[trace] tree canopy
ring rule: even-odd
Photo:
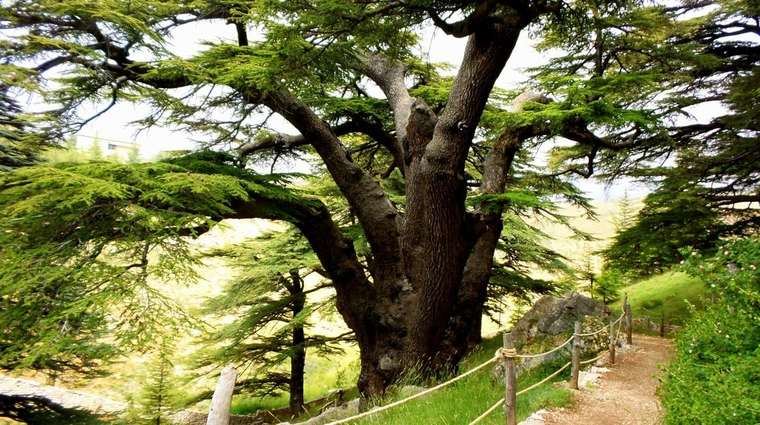
[[[181,236],[197,234],[225,217],[278,219],[292,223],[304,236],[336,290],[336,306],[360,346],[362,367],[358,385],[364,395],[379,395],[409,367],[426,363],[433,373],[454,368],[480,334],[480,322],[490,290],[543,291],[548,285],[527,276],[526,263],[561,272],[561,256],[535,244],[537,232],[523,221],[528,211],[567,223],[550,205],[562,200],[588,210],[590,202],[573,184],[573,178],[597,175],[611,180],[623,176],[688,184],[705,206],[731,224],[727,231],[742,232],[757,228],[757,210],[742,205],[758,201],[757,89],[758,33],[757,9],[751,1],[729,0],[659,4],[631,1],[481,0],[476,2],[315,0],[311,1],[98,1],[14,0],[0,7],[2,72],[11,92],[44,97],[48,106],[28,128],[15,126],[18,131],[55,137],[78,130],[120,102],[143,102],[153,110],[137,124],[173,126],[198,136],[210,150],[172,161],[132,165],[95,163],[29,167],[2,177],[3,234],[3,311],[10,323],[27,321],[12,341],[52,337],[69,316],[79,329],[103,330],[105,313],[91,307],[94,297],[109,297],[118,305],[131,297],[114,296],[148,289],[140,283],[146,274],[173,276],[192,271]],[[534,32],[546,49],[562,49],[546,66],[535,69],[530,87],[514,93],[494,87],[524,30]],[[339,202],[308,196],[276,174],[251,172],[251,165],[272,164],[284,156],[314,159]],[[468,42],[454,76],[424,61],[418,53],[419,33],[427,25]],[[177,55],[169,41],[175,29],[201,20],[234,29],[235,40],[207,43],[190,56]],[[727,112],[702,122],[690,118],[695,108],[717,101]],[[150,321],[139,306],[125,304],[119,325]],[[2,353],[8,365],[21,358],[51,361],[42,353],[20,354],[12,347]],[[298,134],[285,133],[269,119],[276,116],[290,124]],[[28,300],[39,300],[39,309],[49,316],[30,315]],[[81,117],[83,104],[101,105],[98,113]],[[157,247],[164,253],[155,267],[146,258]],[[551,143],[548,162],[535,153]],[[100,257],[107,247],[119,261]],[[83,359],[90,346],[72,357]],[[142,334],[123,333],[127,341]],[[17,272],[31,270],[31,280]]]
[[[0,272],[3,280],[0,319],[4,325],[0,366],[4,368],[71,369],[85,371],[93,366],[89,361],[107,359],[114,350],[143,345],[150,335],[147,329],[165,325],[174,312],[173,303],[149,284],[149,278],[187,280],[196,262],[184,238],[205,231],[213,220],[234,213],[233,204],[249,202],[253,196],[296,199],[271,182],[223,163],[225,155],[216,153],[203,152],[172,162],[127,165],[105,162],[67,163],[29,167],[1,176],[0,203],[4,212]],[[105,345],[102,338],[108,334],[116,335],[116,343]]]

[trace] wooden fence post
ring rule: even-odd
[[[615,345],[614,324],[613,315],[610,311],[609,320],[609,348],[610,364],[613,365],[615,364]]]
[[[516,425],[516,376],[514,360],[515,351],[514,344],[511,334],[505,332],[503,336],[503,349],[505,380],[505,409],[506,425]]]
[[[578,390],[579,388],[578,379],[579,381],[580,357],[580,344],[581,338],[579,335],[581,332],[581,321],[576,321],[574,325],[574,334],[572,346],[572,364],[571,375],[570,388]]]
[[[212,398],[206,425],[229,425],[230,421],[230,411],[231,401],[236,380],[237,372],[233,366],[227,366],[222,370]]]
[[[632,310],[631,306],[629,302],[627,293],[625,297],[624,307],[626,327],[627,344],[632,346],[632,326],[633,328]]]

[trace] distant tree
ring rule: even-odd
[[[228,285],[222,294],[207,301],[201,312],[218,317],[233,316],[233,321],[209,332],[201,342],[208,347],[196,353],[194,362],[200,371],[217,370],[227,364],[235,364],[242,373],[236,384],[236,391],[256,396],[270,395],[284,389],[289,393],[289,407],[293,413],[301,412],[304,402],[304,378],[307,350],[313,350],[315,354],[334,354],[342,351],[341,343],[353,342],[352,331],[334,335],[321,335],[310,332],[310,319],[316,311],[325,316],[334,306],[334,295],[331,282],[327,279],[307,289],[304,280],[305,275],[321,272],[318,260],[301,234],[289,226],[285,231],[269,233],[240,245],[216,250],[210,254],[225,256],[239,272]],[[288,359],[290,368],[287,372],[282,369]],[[208,397],[210,392],[194,398]]]
[[[681,249],[688,246],[701,250],[710,249],[717,242],[725,227],[715,209],[710,207],[704,198],[695,193],[695,189],[688,186],[674,185],[667,181],[657,190],[646,197],[642,208],[635,223],[616,234],[610,246],[602,252],[607,267],[622,271],[634,277],[646,276],[664,271],[683,259]]]
[[[616,232],[619,233],[630,227],[635,223],[636,217],[636,212],[629,196],[628,190],[626,189],[622,198],[618,203],[618,210],[616,214],[613,218],[613,223],[614,223]]]
[[[104,159],[103,150],[102,151],[101,140],[98,138],[94,138],[91,143],[87,152],[87,156],[92,160],[98,161]]]
[[[586,289],[593,299],[594,298],[595,292],[596,273],[595,273],[592,261],[592,257],[590,253],[587,253],[584,257],[581,268],[579,272],[579,276],[582,287],[586,288]]]
[[[152,355],[146,367],[146,374],[143,379],[141,392],[131,399],[131,403],[124,419],[130,424],[141,425],[168,425],[172,424],[170,417],[179,405],[182,396],[178,391],[179,382],[174,372],[174,366],[172,359],[175,352],[175,346],[171,337],[163,336]]]
[[[603,303],[608,304],[618,299],[619,290],[626,285],[627,280],[624,274],[618,270],[613,269],[609,269],[603,271],[597,280],[597,283],[593,291],[597,298],[600,299]]]

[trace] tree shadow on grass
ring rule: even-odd
[[[0,394],[0,418],[4,417],[31,425],[102,425],[108,423],[103,418],[84,410],[68,408],[62,406],[46,398],[30,395],[6,395]]]

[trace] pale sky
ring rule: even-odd
[[[164,127],[156,127],[137,133],[138,127],[128,125],[131,121],[146,116],[151,112],[145,105],[120,103],[103,115],[87,125],[78,134],[79,145],[88,146],[93,137],[121,141],[135,141],[140,147],[141,158],[149,159],[166,150],[188,149],[194,147],[194,135]],[[203,43],[222,40],[236,42],[234,26],[215,21],[188,24],[179,28],[170,41],[170,49],[181,57],[191,57],[204,48]],[[504,88],[514,88],[527,79],[525,69],[546,63],[547,57],[534,48],[535,40],[530,39],[527,32],[523,32],[505,69],[497,80],[497,86]],[[452,73],[456,72],[456,68],[461,60],[466,40],[450,37],[441,31],[429,28],[424,31],[420,45],[421,55],[433,63],[447,63],[452,65]],[[619,199],[626,189],[631,197],[643,196],[647,191],[643,186],[629,182],[619,182],[610,188],[593,180],[582,179],[577,182],[590,196],[597,200],[603,201]],[[283,119],[274,124],[281,131],[296,133]],[[98,107],[92,105],[83,114],[98,112]],[[255,39],[257,34],[252,34],[250,38]]]

